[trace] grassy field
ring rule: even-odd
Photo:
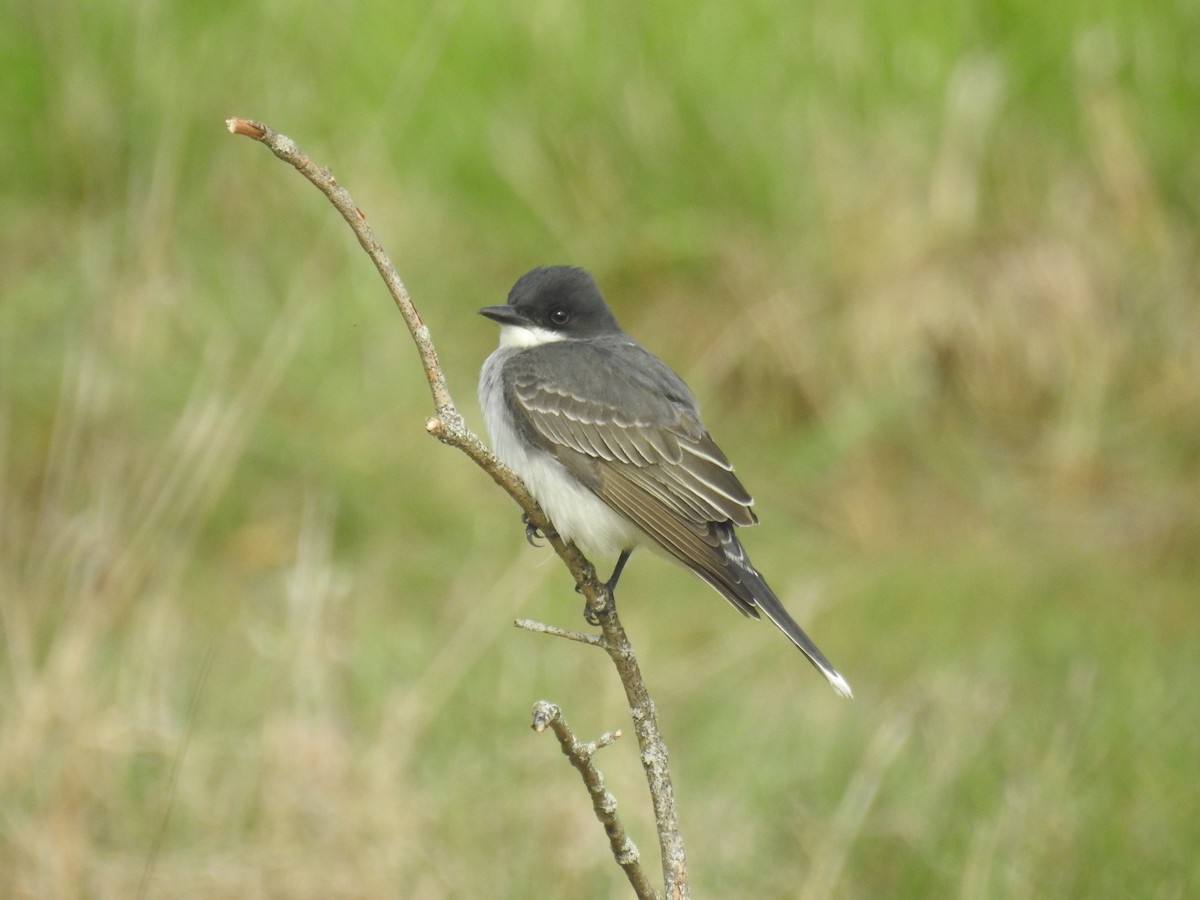
[[[856,689],[841,702],[775,630],[743,619],[697,579],[647,556],[622,580],[622,615],[642,659],[669,741],[695,897],[1186,897],[1200,895],[1200,237],[1200,9],[1181,0],[1139,4],[772,3],[556,4],[78,4],[5,4],[0,280],[0,895],[19,898],[609,898],[629,895],[578,782],[550,738],[527,730],[531,702],[554,699],[585,738],[628,724],[621,690],[601,653],[512,629],[516,615],[577,627],[580,601],[551,553],[526,547],[516,508],[463,458],[424,435],[430,399],[407,334],[369,263],[324,199],[263,149],[223,131],[226,116],[260,117],[332,167],[384,239],[438,343],[457,402],[480,428],[473,383],[496,329],[474,314],[534,264],[569,262],[593,269],[624,325],[683,373],[752,492],[763,524],[745,536],[756,563]],[[598,758],[646,860],[657,856],[634,742],[622,739]]]

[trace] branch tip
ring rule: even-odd
[[[544,701],[539,701],[534,704],[533,711],[533,719],[531,727],[536,733],[543,733],[560,715],[560,709],[555,704]]]
[[[267,134],[267,128],[258,122],[253,120],[237,117],[226,119],[226,127],[231,133],[246,136],[256,140],[262,140]]]

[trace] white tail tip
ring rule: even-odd
[[[825,676],[833,688],[840,696],[852,699],[853,695],[851,688],[847,681],[838,673],[834,670],[822,671]]]

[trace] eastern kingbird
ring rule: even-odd
[[[756,524],[753,501],[701,421],[696,402],[682,379],[620,328],[591,275],[577,267],[555,266],[533,269],[516,282],[505,305],[484,307],[479,313],[501,324],[499,347],[488,357],[481,371],[479,397],[495,453],[522,478],[564,541],[572,541],[588,555],[619,556],[608,586],[613,587],[633,549],[644,545],[669,555],[702,578],[744,614],[758,619],[763,612],[805,655],[840,695],[851,697],[851,688],[794,620],[752,564],[735,533],[735,527]]]

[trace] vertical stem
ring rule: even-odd
[[[604,647],[617,669],[627,698],[654,810],[664,875],[665,895],[670,900],[686,900],[690,897],[683,840],[679,827],[672,782],[668,765],[668,753],[658,723],[655,707],[644,681],[635,654],[610,598],[609,604],[599,620],[606,639]]]

